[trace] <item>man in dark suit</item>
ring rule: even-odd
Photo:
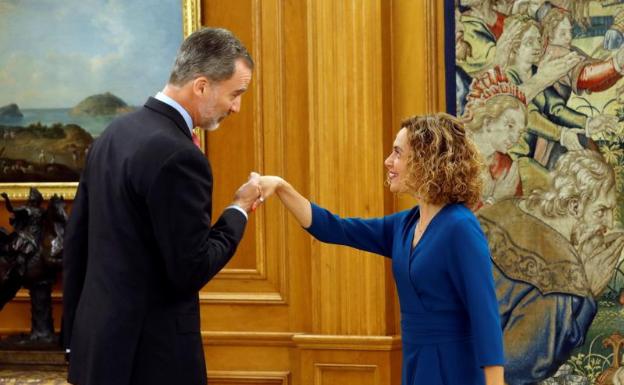
[[[214,130],[225,116],[240,110],[241,95],[248,89],[254,63],[242,43],[228,30],[207,28],[192,34],[182,44],[168,83],[154,98],[149,98],[143,108],[115,120],[92,145],[79,185],[65,237],[63,296],[63,342],[69,353],[69,382],[81,385],[108,384],[114,385],[137,384],[205,384],[207,380],[200,328],[198,292],[230,259],[243,235],[248,213],[261,201],[256,173],[235,193],[232,205],[211,225],[212,174],[208,161],[194,143],[193,126]]]

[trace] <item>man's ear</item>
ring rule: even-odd
[[[200,76],[192,80],[192,85],[193,93],[196,95],[202,95],[210,91],[210,82],[207,78],[203,76]]]
[[[581,203],[579,199],[577,198],[571,198],[568,202],[568,212],[574,217],[579,219],[582,214],[583,208]]]

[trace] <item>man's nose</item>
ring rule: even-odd
[[[608,211],[605,216],[604,220],[604,224],[607,228],[608,229],[613,229],[614,225],[614,216],[612,211]]]

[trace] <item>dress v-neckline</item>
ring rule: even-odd
[[[438,217],[447,207],[451,205],[450,203],[447,203],[434,215],[419,238],[418,242],[414,246],[415,230],[417,225],[420,220],[420,207],[418,207],[418,218],[411,227],[410,231],[409,242],[409,250],[411,256],[415,252],[418,247],[422,242],[429,230],[432,226]]]

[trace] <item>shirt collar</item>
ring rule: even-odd
[[[183,107],[176,101],[170,97],[161,92],[159,92],[155,95],[155,99],[160,101],[169,105],[175,109],[181,114],[185,121],[192,135],[193,125],[192,118],[185,108]]]

